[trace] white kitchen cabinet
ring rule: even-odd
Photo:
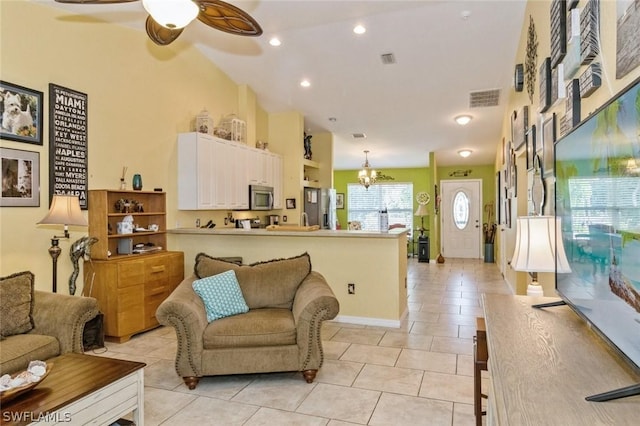
[[[213,185],[213,199],[214,209],[231,209],[232,190],[231,183],[233,178],[232,171],[233,148],[228,141],[217,139],[213,139],[213,156],[211,161],[213,169],[212,173]]]
[[[213,178],[214,169],[212,163],[214,146],[212,137],[204,134],[190,133],[179,135],[178,142],[178,210],[204,210],[215,209],[214,201]]]
[[[267,151],[256,149],[251,149],[249,156],[249,165],[248,169],[249,173],[249,183],[256,185],[271,186],[270,182],[271,178],[270,173],[271,166],[269,165],[270,161],[269,152]]]
[[[274,186],[274,209],[282,208],[283,161],[282,156],[201,133],[185,133],[178,136],[178,210],[243,210],[249,208],[249,184]]]
[[[248,163],[248,159],[251,149],[244,145],[234,144],[235,148],[232,152],[232,161],[228,163],[232,170],[231,171],[232,180],[230,184],[231,190],[231,208],[240,210],[249,208],[249,192],[248,188],[249,182],[247,165]]]

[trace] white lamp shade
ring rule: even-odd
[[[142,3],[144,8],[158,24],[170,29],[178,29],[183,28],[191,22],[198,15],[199,11],[198,5],[191,0],[143,0]]]
[[[414,214],[414,216],[426,216],[428,215],[428,211],[426,205],[420,203],[417,209]]]
[[[49,212],[47,214],[41,221],[37,222],[37,224],[45,224],[70,225],[87,226],[88,223],[81,211],[78,196],[54,195]]]
[[[516,243],[511,263],[512,268],[517,271],[536,272],[546,272],[569,273],[571,269],[566,256],[560,231],[560,219],[552,216],[526,216],[517,218]]]

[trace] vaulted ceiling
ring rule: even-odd
[[[430,151],[434,151],[439,165],[493,164],[512,83],[516,51],[523,22],[526,0],[481,0],[459,1],[416,0],[412,1],[365,1],[262,0],[258,1],[228,1],[247,12],[258,21],[264,32],[261,37],[239,37],[214,30],[195,20],[186,27],[180,39],[194,44],[213,62],[239,84],[247,84],[255,91],[259,103],[269,112],[296,110],[305,115],[305,127],[309,133],[330,132],[334,134],[334,169],[356,169],[362,165],[365,149],[370,151],[369,159],[373,167],[419,167],[428,165]],[[141,2],[101,5],[65,5],[49,0],[37,0],[76,14],[92,15],[101,20],[144,30],[145,13]],[[495,106],[470,106],[470,96],[493,89],[500,90]],[[474,118],[467,126],[456,125],[454,117],[467,113]],[[474,151],[470,157],[463,159],[456,154],[461,148]],[[364,34],[356,35],[352,29],[359,24],[367,28]],[[276,35],[282,43],[279,47],[272,47],[268,41]],[[386,65],[381,56],[391,54],[395,62]],[[309,80],[310,87],[300,87],[302,79]],[[365,138],[354,138],[353,134],[365,134]]]

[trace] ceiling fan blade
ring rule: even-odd
[[[77,4],[102,4],[125,3],[129,2],[138,1],[139,0],[55,0],[55,1],[60,3]]]
[[[193,0],[199,5],[200,11],[197,17],[200,21],[213,28],[232,34],[246,36],[258,36],[262,34],[262,30],[259,24],[247,13],[233,5],[220,0]]]
[[[152,41],[158,45],[165,46],[173,42],[182,32],[184,28],[176,29],[170,29],[163,26],[159,24],[149,15],[147,18],[145,26],[147,34]]]

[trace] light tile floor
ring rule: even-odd
[[[325,362],[313,384],[307,384],[298,373],[283,373],[211,377],[203,378],[195,390],[190,391],[176,374],[173,365],[176,343],[173,329],[163,327],[135,336],[128,342],[121,344],[107,342],[106,348],[88,352],[98,355],[145,362],[145,424],[150,425],[355,425],[474,425],[473,404],[473,362],[472,351],[476,316],[482,316],[480,293],[511,293],[495,265],[472,259],[447,259],[444,264],[418,263],[416,259],[408,259],[408,316],[399,329],[365,326],[327,321],[323,327]]]

